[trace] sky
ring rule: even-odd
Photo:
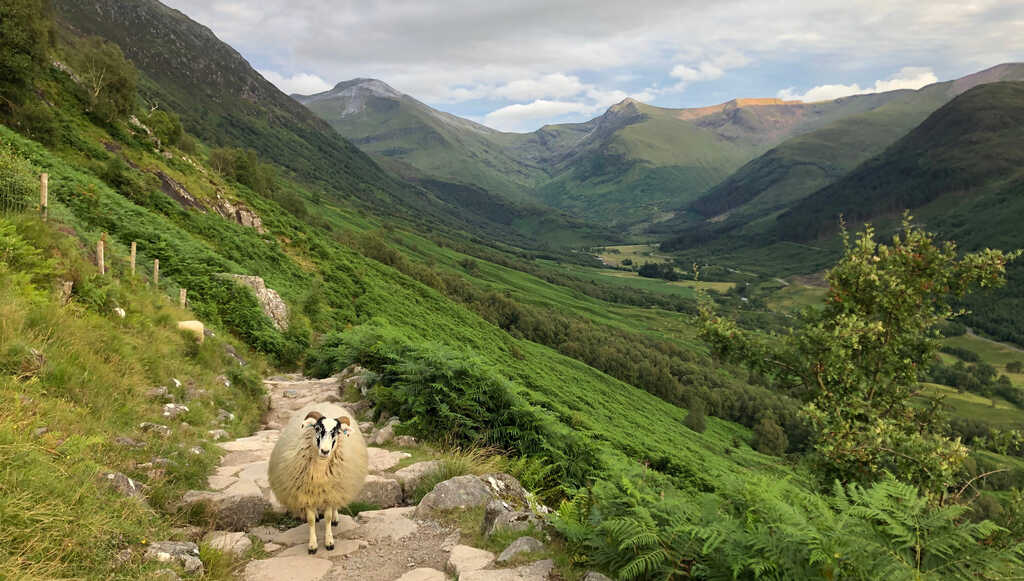
[[[207,27],[242,54],[260,73],[286,93],[310,94],[329,90],[335,83],[358,77],[376,78],[436,108],[506,131],[531,131],[550,123],[586,121],[627,97],[662,107],[701,107],[740,97],[772,97],[810,101],[832,99],[852,94],[916,88],[941,80],[949,80],[1005,62],[1024,61],[1024,0],[979,1],[819,0],[808,2],[725,0],[714,2],[683,0],[392,0],[162,0]]]

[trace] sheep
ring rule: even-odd
[[[196,338],[199,343],[203,343],[204,339],[204,326],[201,321],[193,320],[187,321],[179,321],[177,324],[177,329],[189,331],[196,335]]]
[[[319,510],[325,517],[324,547],[329,551],[334,549],[332,525],[338,525],[338,509],[348,505],[359,494],[368,473],[367,449],[361,433],[354,419],[346,409],[331,403],[315,403],[305,406],[294,414],[282,430],[271,455],[268,468],[269,483],[278,500],[290,511],[300,517],[304,515],[309,525],[308,554],[314,554],[318,547],[315,526]]]

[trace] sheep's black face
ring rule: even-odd
[[[316,412],[310,412],[304,422],[304,426],[313,428],[313,433],[320,458],[325,459],[329,457],[341,435],[347,435],[348,429],[349,419],[345,416],[336,419],[332,418],[326,418]]]

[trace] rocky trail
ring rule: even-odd
[[[187,492],[182,500],[185,505],[201,505],[216,528],[202,539],[219,550],[240,555],[247,553],[257,538],[269,557],[247,562],[239,577],[247,581],[327,581],[357,578],[364,581],[441,581],[452,578],[469,581],[540,581],[550,578],[555,564],[550,559],[529,562],[528,553],[543,551],[543,543],[529,536],[516,539],[501,555],[460,544],[460,530],[451,522],[455,511],[473,511],[462,515],[481,515],[480,531],[540,529],[542,519],[529,508],[538,506],[510,475],[459,476],[440,483],[415,506],[406,506],[409,493],[441,463],[431,459],[399,467],[412,454],[388,446],[417,450],[414,438],[393,435],[397,417],[377,425],[359,422],[368,443],[370,473],[358,501],[382,507],[353,517],[343,515],[335,529],[336,547],[332,552],[324,549],[322,531],[318,531],[321,547],[313,556],[307,553],[308,524],[302,524],[286,530],[260,523],[273,522],[272,514],[285,512],[268,486],[267,463],[280,430],[292,413],[310,402],[333,402],[349,408],[358,417],[366,416],[370,405],[366,400],[343,402],[342,393],[358,393],[363,371],[356,366],[330,379],[312,380],[295,375],[265,379],[270,404],[262,430],[250,436],[218,444],[227,452],[208,481],[208,490]],[[149,550],[149,558],[178,563],[189,573],[201,569],[195,543],[154,543]],[[498,568],[516,555],[517,568]]]

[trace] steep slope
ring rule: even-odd
[[[436,178],[474,185],[517,200],[525,198],[523,193],[545,176],[543,170],[524,161],[497,143],[499,132],[465,119],[436,110],[376,79],[355,79],[340,83],[329,91],[308,96],[296,95],[291,96],[307,107],[367,153],[401,160]]]
[[[838,179],[862,162],[879,153],[920,123],[933,111],[961,93],[980,84],[999,81],[1024,79],[1024,64],[1003,64],[956,80],[933,84],[916,91],[900,91],[888,102],[872,110],[843,118],[817,130],[789,139],[748,163],[693,203],[674,220],[661,226],[660,232],[687,230],[691,240],[710,239],[780,210]]]

